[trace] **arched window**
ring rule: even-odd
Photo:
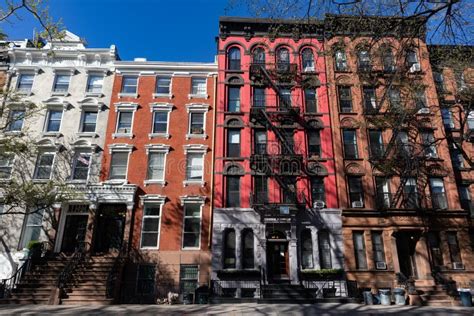
[[[346,71],[348,70],[347,61],[347,57],[345,51],[342,49],[337,49],[335,52],[334,56],[335,60],[335,67],[336,71]]]
[[[313,249],[312,245],[311,230],[307,229],[301,232],[301,240],[300,244],[301,248],[301,265],[303,269],[310,269],[314,267],[313,260]]]
[[[258,47],[253,51],[252,58],[253,56],[253,60],[252,60],[254,64],[260,64],[264,65],[265,63],[265,52],[263,48],[259,47]]]
[[[240,70],[241,68],[241,58],[240,49],[236,47],[233,47],[229,49],[228,54],[228,69],[231,70]]]
[[[286,48],[280,48],[277,52],[277,69],[281,71],[287,71],[289,70],[290,58],[290,54],[288,49]]]
[[[242,236],[242,261],[243,269],[253,269],[254,267],[254,236],[252,230],[248,229],[247,229],[243,231]]]
[[[359,71],[370,71],[371,69],[371,65],[370,54],[368,50],[366,49],[360,49],[357,54],[358,58],[358,67]]]
[[[409,72],[416,72],[421,70],[420,64],[418,58],[416,51],[412,49],[411,49],[406,52],[406,61]]]
[[[236,239],[235,232],[233,229],[229,229],[225,231],[224,236],[224,269],[235,268],[236,268]]]
[[[305,48],[302,52],[302,65],[303,71],[308,72],[314,71],[315,70],[314,63],[314,56],[312,50],[309,48]]]
[[[329,235],[328,231],[323,230],[318,232],[319,255],[320,261],[320,265],[321,269],[331,269],[332,267],[331,254],[331,249]]]
[[[389,47],[385,47],[382,51],[382,58],[383,68],[384,72],[393,72],[395,71],[394,58],[392,51]]]

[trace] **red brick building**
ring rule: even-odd
[[[116,186],[118,195],[123,184],[134,184],[138,188],[134,208],[126,210],[123,240],[127,244],[133,264],[126,265],[122,287],[122,300],[128,302],[152,300],[157,296],[165,296],[169,291],[181,293],[193,292],[198,285],[207,284],[210,272],[210,239],[212,185],[214,113],[216,64],[148,62],[139,58],[132,62],[116,62],[116,76],[113,88],[105,147],[102,178],[103,182]]]

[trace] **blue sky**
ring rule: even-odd
[[[149,60],[172,61],[188,61],[213,62],[216,51],[215,37],[218,33],[218,18],[222,15],[245,15],[243,11],[230,10],[226,0],[49,0],[50,14],[55,18],[62,18],[64,24],[68,30],[87,40],[89,47],[108,47],[112,44],[117,45],[120,56],[123,60],[130,60],[136,57],[145,57]],[[32,37],[34,27],[39,28],[32,18],[23,13],[23,21],[12,20],[12,24],[2,24],[1,29],[12,39],[23,39]]]

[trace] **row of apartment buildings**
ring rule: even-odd
[[[471,138],[458,142],[474,128],[468,109],[470,104],[457,96],[474,85],[474,65],[456,74],[442,58],[430,58],[431,53],[455,49],[451,47],[426,45],[423,32],[417,37],[399,38],[388,31],[382,36],[369,33],[350,33],[344,25],[352,18],[329,15],[324,21],[281,21],[239,18],[220,18],[216,63],[152,62],[141,58],[122,62],[114,45],[107,49],[87,49],[81,39],[68,31],[62,41],[53,41],[40,49],[29,47],[29,41],[10,42],[3,74],[6,88],[21,94],[21,100],[7,105],[5,136],[27,137],[36,143],[35,162],[3,155],[0,164],[1,182],[7,185],[18,173],[27,174],[33,183],[45,184],[52,180],[75,193],[72,199],[53,204],[53,211],[43,210],[25,216],[5,213],[1,217],[0,276],[6,279],[15,272],[30,241],[49,240],[54,253],[72,254],[80,243],[87,242],[89,251],[97,256],[119,251],[130,260],[124,270],[121,301],[128,302],[143,296],[153,300],[171,291],[185,294],[205,285],[211,286],[213,296],[254,299],[264,297],[264,287],[279,282],[309,288],[322,295],[321,288],[336,288],[335,296],[349,297],[355,288],[393,288],[406,278],[413,278],[418,289],[428,288],[454,280],[460,286],[468,286],[473,279],[472,172],[468,159],[473,157]],[[416,110],[409,119],[390,108],[413,106]],[[314,275],[326,270],[335,280],[315,280]],[[374,23],[403,23],[395,19],[374,19]],[[25,101],[38,105],[33,116]],[[416,84],[415,94],[404,93]]]

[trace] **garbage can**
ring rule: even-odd
[[[193,301],[194,297],[193,293],[184,293],[183,296],[183,304],[186,305],[193,304]]]
[[[458,290],[460,297],[462,305],[466,307],[471,307],[472,305],[472,296],[470,291],[471,290],[466,288],[464,289],[460,288]]]
[[[370,290],[366,290],[368,291],[363,291],[363,297],[365,306],[366,305],[374,305],[374,303],[372,293]]]
[[[198,288],[197,288],[195,292],[196,302],[198,304],[208,304],[209,298],[209,288],[206,286],[202,286]]]
[[[391,305],[391,293],[390,289],[379,289],[380,299],[381,305]]]
[[[395,304],[398,305],[406,305],[405,290],[401,288],[395,288],[393,291],[395,300]]]

